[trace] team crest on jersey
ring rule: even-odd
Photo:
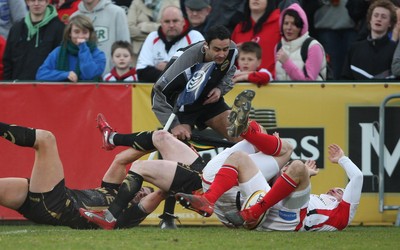
[[[220,68],[221,68],[221,71],[223,71],[229,66],[230,62],[229,60],[225,60],[222,64]]]
[[[200,70],[195,72],[190,80],[186,86],[186,88],[187,92],[191,92],[195,91],[200,87],[202,82],[206,80],[205,77],[206,77],[206,73],[204,70]]]

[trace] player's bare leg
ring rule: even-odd
[[[137,160],[141,157],[147,153],[145,152],[137,150],[133,148],[129,148],[117,154],[114,158],[114,159],[109,168],[105,174],[103,178],[103,181],[110,183],[114,183],[119,184],[123,181],[126,175],[126,166]]]
[[[175,161],[179,160],[181,163],[189,165],[193,163],[198,157],[197,153],[194,151],[181,141],[172,136],[169,132],[160,130],[161,131],[155,131],[153,135],[153,140],[154,144],[159,151],[162,156],[164,160],[170,160]],[[178,219],[178,217],[174,215],[176,201],[174,196],[168,195],[165,201],[163,213],[158,217],[161,219],[160,224],[160,229],[176,229],[175,219]],[[169,179],[161,176],[157,178],[167,180],[172,182],[173,176]],[[173,165],[175,170],[176,163],[174,163]],[[160,172],[156,170],[155,172]]]
[[[53,189],[64,177],[63,167],[58,152],[55,136],[49,131],[2,123],[0,123],[0,134],[2,134],[5,139],[16,145],[24,147],[32,147],[35,151],[35,160],[33,166],[29,188],[30,191],[35,192],[47,192]]]
[[[35,150],[35,159],[31,175],[30,185],[29,190],[32,192],[36,192],[38,193],[51,191],[64,177],[63,166],[59,155],[55,136],[51,132],[39,129],[36,129],[36,139],[35,143],[33,147]]]
[[[0,178],[0,205],[11,209],[16,210],[20,208],[23,204],[26,199],[28,192],[28,180],[25,178],[6,177],[8,178]]]

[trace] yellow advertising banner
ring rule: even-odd
[[[392,223],[396,220],[397,210],[379,211],[379,199],[378,195],[379,175],[378,163],[379,157],[379,106],[386,96],[396,93],[400,93],[400,83],[365,83],[361,84],[347,83],[327,83],[323,84],[305,83],[276,83],[268,86],[259,88],[255,85],[245,84],[238,84],[225,97],[226,103],[231,104],[238,93],[245,89],[252,89],[256,91],[256,96],[253,102],[255,113],[254,119],[262,121],[262,117],[256,115],[268,111],[276,120],[276,128],[269,128],[270,132],[278,131],[281,137],[290,140],[294,147],[292,158],[315,159],[321,171],[317,176],[312,178],[312,192],[318,194],[327,192],[332,187],[345,187],[348,181],[346,174],[340,166],[330,163],[327,157],[327,148],[329,144],[334,143],[339,144],[345,152],[362,171],[364,175],[363,195],[353,224],[371,224]],[[385,166],[385,194],[384,203],[391,205],[400,205],[400,163],[400,148],[399,144],[400,132],[398,125],[400,121],[400,99],[394,99],[388,103],[385,136],[385,158],[387,158]],[[150,94],[152,85],[139,84],[134,86],[132,93],[132,130],[136,131],[156,129],[162,127],[151,110]],[[219,224],[217,217],[203,218],[190,210],[185,210],[177,203],[175,214],[179,217],[182,224]],[[163,206],[159,206],[155,213],[146,218],[145,224],[155,224],[159,222],[158,216],[162,213]]]

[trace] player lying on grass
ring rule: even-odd
[[[174,137],[169,133],[165,131],[157,131],[153,133],[153,142],[162,155],[163,160],[153,160],[135,161],[132,165],[125,180],[122,185],[118,194],[116,198],[109,208],[101,212],[89,211],[81,208],[81,213],[91,221],[106,229],[110,229],[114,228],[115,220],[123,210],[127,203],[141,187],[143,180],[152,183],[164,191],[169,192],[178,193],[176,192],[192,193],[202,188],[201,174],[205,164],[198,154],[185,144]],[[105,137],[104,144],[106,148],[111,148],[115,145],[122,145],[119,137],[123,136],[112,131],[111,127],[107,124],[103,129]],[[254,96],[254,92],[244,91],[237,96],[235,103],[238,107],[247,106],[250,101]],[[253,153],[257,152],[251,144],[247,143],[249,152]],[[253,156],[262,158],[262,153]],[[122,187],[123,185],[129,186],[130,190]],[[242,112],[232,112],[238,114],[240,117]],[[243,144],[237,144],[232,147],[239,146]],[[287,163],[287,159],[280,162]],[[267,135],[276,138],[275,136]],[[118,139],[117,144],[115,139]]]
[[[99,228],[94,224],[89,222],[79,214],[79,208],[107,208],[118,192],[120,184],[126,176],[125,165],[137,159],[138,155],[135,155],[134,149],[129,149],[120,153],[115,159],[104,176],[100,188],[81,190],[69,189],[65,184],[63,166],[59,156],[55,136],[49,131],[7,124],[0,122],[0,133],[3,138],[18,146],[25,147],[32,147],[35,151],[35,159],[30,178],[20,178],[16,177],[0,178],[0,205],[15,210],[28,219],[37,223],[61,226],[67,226],[78,229]],[[118,216],[116,227],[122,228],[137,226],[148,214],[154,210],[164,197],[164,193],[160,191],[153,192],[153,188],[143,187],[129,201],[125,210]]]
[[[168,132],[161,130],[139,134],[140,138],[140,142],[130,143],[131,136],[128,134],[122,134],[116,133],[112,127],[106,122],[103,116],[100,116],[99,127],[103,135],[103,144],[106,149],[111,149],[117,146],[133,146],[143,155],[147,153],[143,149],[149,150],[153,147],[157,149],[162,156],[163,160],[138,160],[133,163],[121,186],[117,196],[108,209],[101,211],[94,211],[82,208],[80,211],[83,216],[105,229],[113,229],[117,224],[117,219],[129,203],[129,202],[142,188],[143,180],[153,184],[165,192],[186,192],[191,193],[197,190],[201,189],[201,182],[200,175],[205,164],[202,158],[191,148]]]
[[[362,172],[358,168],[349,158],[345,156],[343,151],[338,145],[332,144],[329,148],[329,158],[332,163],[338,163],[342,166],[350,180],[345,189],[339,188],[332,188],[326,194],[316,195],[311,195],[310,177],[318,173],[314,162],[308,161],[304,163],[298,160],[289,161],[287,165],[282,168],[281,174],[276,180],[271,188],[257,167],[257,161],[251,160],[245,152],[234,152],[227,157],[222,166],[216,174],[214,170],[220,165],[219,155],[210,161],[204,170],[203,184],[204,194],[200,195],[191,195],[180,193],[176,194],[176,198],[184,206],[195,211],[204,216],[210,216],[214,211],[225,225],[243,226],[252,229],[260,222],[260,217],[267,212],[265,220],[259,225],[259,230],[300,231],[328,231],[343,230],[353,219],[360,200],[363,180]],[[246,197],[258,190],[263,190],[268,193],[256,204],[250,208],[239,211],[234,207],[235,199],[231,190],[238,187]],[[246,126],[236,130],[239,133],[244,130],[241,136],[257,147],[264,145],[261,139],[263,135],[256,124],[252,121],[246,130]]]
[[[207,165],[203,171],[203,191],[207,191],[204,196],[212,195],[213,205],[208,208],[213,207],[217,216],[222,223],[229,226],[229,222],[225,217],[226,213],[233,210],[237,212],[237,195],[240,191],[240,199],[241,203],[256,190],[264,190],[267,184],[265,180],[271,180],[278,174],[280,170],[290,159],[292,151],[292,146],[285,140],[280,139],[277,134],[272,135],[266,134],[258,123],[252,121],[252,129],[257,130],[259,134],[258,141],[253,140],[252,143],[247,139],[243,140],[232,147],[225,150],[213,158]],[[203,211],[205,216],[209,216],[213,213],[213,209]],[[210,185],[217,188],[211,193]],[[177,197],[182,196],[182,194],[177,194]],[[254,133],[248,129],[249,133]]]
[[[184,206],[197,212],[206,217],[210,216],[214,211],[221,222],[227,226],[231,226],[230,222],[226,219],[226,214],[231,211],[237,211],[238,202],[237,197],[238,192],[240,192],[240,203],[243,203],[245,199],[257,190],[267,190],[269,186],[266,180],[271,180],[278,174],[280,170],[290,159],[292,151],[292,146],[285,140],[280,139],[277,134],[271,135],[265,133],[260,125],[256,122],[252,121],[247,129],[246,135],[243,135],[244,140],[238,143],[234,146],[225,150],[213,158],[203,170],[203,187],[204,195],[194,196],[179,193],[175,196]],[[246,128],[236,129],[231,127],[238,127],[232,123],[230,130],[232,135]],[[201,200],[196,198],[201,196]]]

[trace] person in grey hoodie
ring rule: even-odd
[[[11,29],[12,25],[23,18],[24,18],[27,13],[27,8],[26,4],[24,0],[0,0],[0,35],[7,39],[10,28]]]
[[[107,57],[106,67],[104,72],[109,72],[112,68],[111,47],[114,42],[119,40],[126,41],[130,42],[130,37],[127,19],[124,9],[114,4],[113,4],[111,0],[83,0],[78,6],[78,10],[72,16],[79,14],[82,14],[88,16],[92,20],[96,33],[98,40],[98,45],[99,49],[105,53]]]
[[[336,80],[340,78],[346,56],[351,44],[356,40],[357,34],[355,23],[351,18],[346,8],[347,0],[336,1],[332,0],[324,0],[322,6],[316,10],[314,17],[314,25],[317,39],[323,46],[330,60],[333,71],[333,75]]]

